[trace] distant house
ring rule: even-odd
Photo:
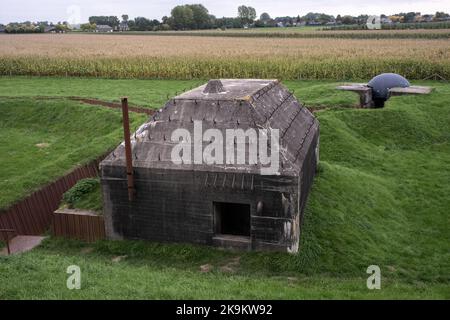
[[[56,33],[57,31],[56,27],[52,26],[45,26],[44,29],[44,33]]]
[[[129,31],[129,27],[127,22],[126,21],[122,21],[119,25],[119,31],[123,32],[125,31]]]
[[[0,25],[0,33],[4,33],[6,29],[7,28],[3,25]]]
[[[383,24],[391,24],[394,22],[388,17],[384,18],[381,18],[381,21],[379,21]]]
[[[96,32],[100,32],[104,33],[113,32],[113,28],[108,25],[97,25],[96,28]]]

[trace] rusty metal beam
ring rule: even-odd
[[[12,254],[11,253],[9,241],[10,241],[9,237],[9,233],[15,233],[15,230],[11,229],[0,229],[0,233],[6,234],[5,241],[6,242],[7,250],[8,255]]]
[[[134,201],[135,192],[134,183],[133,170],[132,157],[131,148],[130,133],[129,122],[128,101],[128,97],[121,97],[122,105],[123,122],[124,136],[125,145],[126,167],[127,175],[128,197],[130,202]]]

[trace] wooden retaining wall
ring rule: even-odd
[[[61,210],[57,210],[53,215],[52,228],[51,226],[52,235],[65,238],[83,240],[89,242],[94,242],[105,238],[106,237],[103,217],[87,211],[72,210],[68,209]]]
[[[49,229],[52,219],[54,211],[58,208],[63,194],[75,185],[77,181],[85,178],[96,177],[99,172],[98,168],[101,160],[105,157],[103,156],[86,165],[75,169],[68,174],[47,185],[6,209],[0,209],[0,229],[14,229],[16,234],[10,234],[10,237],[17,235],[41,235]]]

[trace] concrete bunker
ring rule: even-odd
[[[298,252],[302,217],[318,162],[319,123],[308,109],[303,106],[278,80],[212,80],[207,84],[182,94],[172,99],[131,136],[133,175],[135,192],[131,201],[128,197],[127,174],[124,143],[117,147],[100,165],[107,237],[113,239],[141,239],[163,242],[183,242],[251,250],[269,250],[291,252]],[[249,133],[244,139],[235,139],[232,145],[233,160],[238,159],[238,150],[244,151],[245,162],[229,161],[209,161],[195,159],[195,149],[199,147],[205,151],[215,142],[216,138],[207,137],[207,131],[226,134],[226,130],[241,130],[245,133],[256,132],[258,149],[251,149],[255,141]],[[266,147],[267,153],[280,155],[276,172],[267,171],[269,165],[262,161],[251,161],[254,150],[261,156]],[[178,128],[191,137],[181,140],[173,139],[173,134]],[[180,142],[184,148],[179,154],[179,161],[174,161],[173,150]],[[213,151],[216,156],[221,150],[225,156],[231,144],[224,144]],[[199,123],[205,133],[200,138],[196,136]],[[278,133],[278,147],[271,143]]]

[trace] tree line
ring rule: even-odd
[[[122,15],[120,20],[117,16],[89,16],[89,22],[81,25],[81,31],[95,31],[98,25],[107,25],[117,31],[145,31],[178,30],[225,29],[258,27],[256,28],[269,27],[313,26],[340,25],[365,25],[368,19],[368,15],[351,16],[347,15],[339,15],[335,16],[322,13],[315,13],[311,12],[303,15],[280,17],[272,18],[269,13],[265,12],[258,17],[254,7],[242,5],[237,8],[237,16],[219,18],[209,13],[208,9],[203,4],[189,4],[175,6],[171,11],[170,16],[164,16],[161,20],[136,17],[130,20],[127,14]],[[450,15],[444,12],[437,12],[433,15],[422,15],[416,12],[408,12],[389,16],[383,15],[381,17],[384,23],[410,23],[440,21],[450,21]],[[54,25],[47,22],[37,23],[26,22],[22,23],[11,23],[6,26],[6,32],[44,32],[48,26],[54,26],[57,33],[70,30],[70,26],[65,22],[60,22]]]
[[[256,18],[256,10],[252,7],[241,5],[238,9],[238,16],[229,18],[226,17],[218,18],[210,14],[208,9],[203,4],[189,4],[187,5],[178,5],[171,10],[171,15],[162,17],[161,21],[154,19],[150,19],[143,17],[137,17],[133,19],[129,19],[128,15],[122,15],[122,22],[115,16],[95,16],[89,17],[89,23],[81,26],[84,31],[95,29],[93,25],[107,25],[117,30],[120,30],[120,25],[125,23],[129,31],[148,31],[171,30],[195,30],[219,28],[241,28],[252,25]]]
[[[51,31],[58,33],[62,33],[70,31],[70,27],[67,22],[59,22],[55,24],[47,21],[35,22],[26,21],[24,22],[12,22],[5,26],[0,25],[5,33],[42,33]]]
[[[151,20],[143,17],[139,17],[129,20],[127,15],[122,16],[122,21],[127,23],[129,30],[134,31],[182,30],[217,29],[215,28],[225,29],[255,27],[275,27],[280,26],[284,27],[310,25],[318,26],[331,25],[366,25],[369,15],[361,15],[357,16],[345,15],[339,15],[335,16],[322,13],[315,13],[311,12],[303,15],[280,17],[272,18],[269,13],[265,12],[258,17],[255,8],[243,5],[239,6],[236,17],[225,17],[219,18],[209,13],[209,11],[203,4],[188,4],[186,5],[179,5],[173,8],[170,16],[164,16],[160,21],[155,19]],[[409,12],[407,13],[401,13],[389,16],[385,15],[381,15],[382,20],[386,23],[402,23],[448,21],[450,16],[444,12],[437,12],[433,15],[422,15],[416,12]],[[117,17],[89,17],[90,24],[105,24],[118,29],[120,22]]]

